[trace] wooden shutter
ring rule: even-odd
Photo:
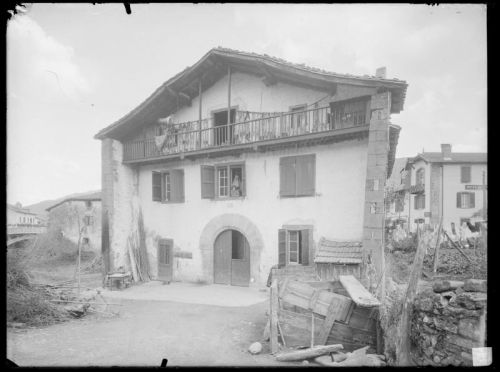
[[[287,231],[284,229],[279,229],[278,234],[279,255],[278,266],[280,268],[285,266],[286,264],[286,249],[287,251],[286,243],[286,239]]]
[[[300,241],[302,252],[301,256],[302,260],[302,265],[309,265],[309,249],[310,251],[309,242],[309,236],[310,232],[307,228],[306,230],[301,230],[301,243]]]
[[[295,163],[296,157],[281,157],[280,160],[280,196],[296,196],[296,182],[295,167]]]
[[[296,195],[315,195],[315,156],[313,153],[312,155],[298,156],[296,159]]]
[[[461,208],[461,194],[463,193],[459,192],[457,194],[456,204],[457,208]]]
[[[470,198],[470,202],[469,207],[471,208],[475,208],[475,193],[471,192],[470,194],[469,192]]]
[[[162,197],[162,177],[161,173],[157,172],[152,172],[152,200],[155,201],[161,201]]]
[[[215,168],[212,166],[207,166],[201,165],[201,198],[206,198],[213,199],[215,196]]]
[[[170,171],[171,195],[171,201],[176,202],[184,202],[184,170],[178,169]]]
[[[462,166],[461,169],[461,182],[463,183],[467,183],[471,182],[471,167],[469,166]]]
[[[246,196],[246,180],[245,171],[245,167],[243,164],[241,167],[242,171],[242,175],[241,186],[242,196]]]

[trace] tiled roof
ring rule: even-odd
[[[444,158],[442,152],[424,152],[419,154],[411,160],[414,162],[420,159],[422,159],[427,162],[452,163],[487,163],[487,153],[466,153],[452,152],[450,158]]]
[[[318,247],[314,261],[316,263],[327,263],[350,264],[360,264],[362,260],[362,243],[358,241],[332,241],[322,238],[319,242]]]
[[[363,75],[363,76],[341,73],[334,72],[326,70],[305,65],[304,63],[299,64],[297,63],[293,63],[277,57],[270,56],[266,54],[260,54],[252,52],[247,52],[219,46],[219,47],[212,49],[213,51],[226,52],[232,54],[237,54],[266,59],[280,64],[317,73],[319,73],[341,77],[368,80],[384,81],[398,83],[405,83],[405,81],[396,78],[392,79],[385,79],[381,78],[371,75]]]

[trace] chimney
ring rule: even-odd
[[[441,144],[441,150],[443,158],[451,158],[452,147],[451,144]]]
[[[385,66],[383,67],[377,68],[376,71],[375,76],[378,78],[386,79],[386,74],[387,70]]]

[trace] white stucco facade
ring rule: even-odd
[[[171,164],[142,166],[139,171],[139,193],[147,232],[150,237],[158,236],[174,240],[174,249],[192,253],[192,259],[177,258],[174,267],[174,280],[202,280],[211,281],[210,277],[203,277],[200,241],[203,229],[213,220],[225,214],[244,216],[258,231],[263,242],[263,246],[258,265],[259,277],[251,277],[251,283],[265,284],[271,266],[278,263],[278,229],[286,225],[312,225],[314,243],[322,237],[334,240],[361,240],[363,231],[363,201],[364,183],[366,175],[366,151],[367,139],[306,148],[291,149],[261,153],[247,153],[237,158],[229,157],[193,161],[187,160]],[[201,199],[201,176],[200,165],[210,165],[223,164],[228,162],[241,162],[245,164],[246,180],[246,196],[243,198],[224,200]],[[279,160],[281,156],[316,154],[316,196],[284,198],[279,197],[280,181]],[[185,195],[185,203],[164,203],[152,201],[152,172],[169,169],[184,169]],[[148,239],[148,251],[154,263],[156,259],[155,239]],[[157,268],[151,267],[154,275]],[[244,235],[248,235],[248,231],[241,231]]]

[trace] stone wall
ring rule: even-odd
[[[414,304],[411,331],[411,336],[414,349],[414,360],[419,365],[425,365],[442,366],[446,365],[463,366],[472,366],[472,348],[485,346],[486,336],[486,280],[469,279],[464,282],[454,281],[439,281],[434,283],[433,288],[419,294]]]

